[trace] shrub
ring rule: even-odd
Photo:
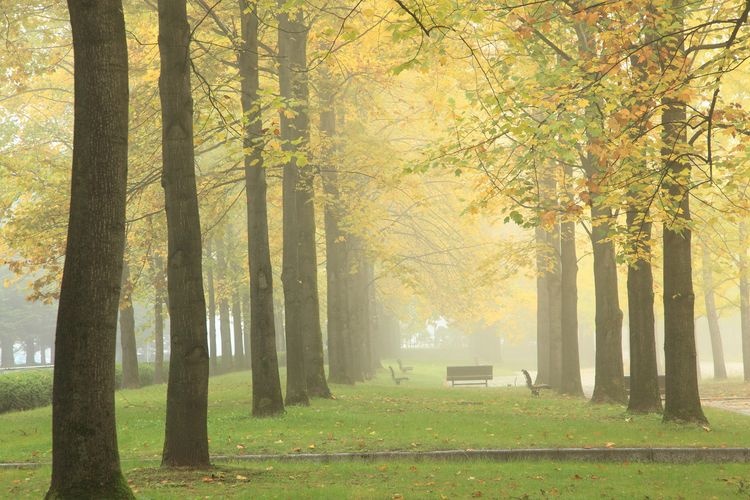
[[[11,411],[26,410],[51,404],[52,400],[52,392],[53,372],[49,369],[21,371],[0,374],[0,413]]]
[[[26,410],[49,405],[52,401],[53,369],[36,369],[34,370],[22,370],[0,373],[0,413],[12,411]],[[139,363],[139,375],[141,386],[153,385],[154,380],[154,363]],[[118,364],[115,368],[115,387],[120,389],[122,381],[122,366]],[[168,372],[168,363],[164,363],[164,378],[166,379]]]

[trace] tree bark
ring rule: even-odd
[[[748,240],[748,232],[747,224],[744,220],[739,222],[739,236],[740,242],[739,259],[740,303],[741,333],[741,337],[743,360],[743,373],[745,382],[750,382],[750,275],[747,256]]]
[[[549,346],[549,382],[551,386],[559,391],[561,386],[562,370],[562,353],[563,349],[562,330],[562,307],[563,293],[562,286],[560,244],[560,224],[556,220],[547,236],[548,244],[551,249],[552,266],[549,271],[547,283],[549,290]]]
[[[162,184],[165,190],[168,237],[168,286],[171,354],[170,358],[165,435],[162,466],[175,466],[202,467],[209,465],[207,426],[207,403],[209,364],[206,325],[206,310],[202,278],[201,233],[194,165],[193,130],[193,110],[190,81],[189,27],[185,0],[158,0],[159,20],[159,49],[161,57],[161,70],[159,86],[162,109],[162,143],[163,169]]]
[[[217,373],[218,367],[218,348],[216,324],[216,302],[215,297],[214,260],[212,248],[212,239],[207,239],[207,262],[208,260],[207,273],[208,303],[208,330],[210,353],[210,369],[212,373]]]
[[[550,318],[549,275],[548,271],[550,255],[546,231],[540,226],[536,226],[535,231],[536,255],[536,271],[537,308],[536,315],[537,323],[536,328],[537,336],[536,341],[537,365],[536,384],[548,384],[549,380]]]
[[[14,350],[14,346],[15,340],[12,336],[4,334],[0,334],[0,350],[1,352],[0,357],[0,367],[7,368],[15,366]]]
[[[343,215],[338,184],[338,177],[333,161],[336,136],[335,106],[332,86],[326,79],[327,73],[321,82],[321,109],[320,126],[324,147],[323,159],[325,163],[322,175],[323,186],[326,194],[326,201],[324,209],[324,218],[326,241],[327,316],[329,379],[331,383],[353,384],[354,380],[350,376],[352,369],[348,365],[352,358],[349,333],[349,301],[347,249],[346,236],[340,226]]]
[[[123,264],[121,298],[121,304],[119,312],[119,320],[121,333],[122,371],[122,388],[136,388],[140,387],[135,329],[135,316],[132,301],[132,284],[130,280],[129,264],[125,261]]]
[[[595,358],[595,386],[591,401],[597,403],[626,403],[627,397],[624,387],[624,378],[622,348],[622,321],[623,315],[619,305],[618,283],[615,251],[614,244],[610,238],[614,216],[610,207],[601,204],[594,194],[600,189],[601,173],[598,157],[589,150],[582,159],[582,166],[591,187],[590,206],[592,226],[591,235],[594,262],[596,351]],[[586,23],[581,22],[576,25],[579,52],[587,57],[595,57],[597,49],[591,29]],[[586,109],[585,117],[592,122],[592,127],[586,133],[587,146],[595,145],[598,139],[593,133],[594,127],[601,126],[601,115],[598,103],[592,99]]]
[[[244,368],[251,369],[251,323],[250,312],[251,308],[250,299],[250,294],[249,289],[243,289],[241,296],[241,305],[243,334],[244,350],[245,357],[244,360]]]
[[[219,367],[221,373],[227,373],[231,372],[233,368],[232,341],[231,334],[229,301],[227,295],[227,272],[228,268],[225,241],[224,242],[225,235],[223,231],[221,235],[218,239],[216,252],[217,258],[217,280],[219,284],[218,304],[219,314],[219,327],[221,350],[220,366]]]
[[[241,369],[245,367],[244,356],[243,334],[242,323],[242,319],[241,304],[239,294],[236,290],[233,294],[232,309],[232,324],[234,340],[234,357],[233,361],[236,369]]]
[[[664,247],[664,264],[663,268],[665,339],[665,399],[664,420],[706,423],[706,419],[702,411],[698,388],[694,319],[694,296],[692,282],[691,240],[689,198],[690,164],[681,160],[674,150],[687,143],[687,116],[685,103],[667,96],[663,100],[662,126],[665,146],[663,153],[667,177],[665,186],[674,206],[673,224],[665,224],[663,229]],[[675,49],[681,51],[681,41]]]
[[[75,102],[71,196],[66,252],[57,318],[56,341],[57,362],[54,369],[52,424],[52,476],[47,498],[134,498],[121,473],[115,425],[115,358],[116,330],[125,240],[125,209],[127,174],[128,108],[128,62],[122,2],[118,0],[100,0],[96,2],[68,0],[73,38]]]
[[[614,243],[609,239],[613,215],[610,209],[601,207],[595,203],[591,206],[592,222],[592,241],[594,261],[596,345],[595,372],[595,386],[591,401],[597,403],[625,403],[627,399],[624,387],[624,380],[622,346],[622,312],[619,306],[619,297]]]
[[[36,346],[34,337],[29,337],[24,341],[25,359],[25,366],[31,366],[35,365],[35,358]]]
[[[163,260],[161,256],[155,256],[153,260],[154,270],[154,311],[155,333],[155,349],[154,372],[154,384],[160,384],[164,382],[164,327],[163,306],[165,302],[164,287],[165,289],[165,280],[163,264]]]
[[[303,345],[306,386],[308,396],[329,399],[332,395],[327,384],[324,366],[324,359],[317,277],[318,268],[317,263],[316,230],[314,195],[314,169],[297,161],[290,162],[297,171],[297,183],[295,191],[297,259],[297,282],[299,298],[300,330]],[[290,24],[291,31],[286,32],[279,26],[279,37],[288,39],[287,50],[283,57],[281,53],[281,39],[279,47],[280,58],[286,57],[289,62],[289,72],[280,72],[280,79],[282,74],[291,75],[290,95],[282,92],[282,97],[294,99],[293,108],[295,115],[290,127],[286,127],[294,139],[301,142],[290,144],[292,152],[303,156],[311,154],[307,147],[309,140],[309,96],[307,72],[307,36],[309,29],[305,24],[301,9]],[[286,137],[282,130],[282,139]]]
[[[278,16],[278,39],[279,81],[281,97],[286,100],[293,113],[293,119],[283,112],[280,116],[280,135],[283,142],[282,148],[289,156],[283,168],[283,250],[282,281],[284,292],[284,300],[286,343],[287,388],[285,401],[287,405],[309,405],[306,362],[306,329],[311,326],[304,323],[303,312],[303,278],[300,267],[300,253],[303,242],[300,215],[304,210],[298,206],[303,200],[298,194],[301,189],[300,171],[295,153],[307,143],[308,117],[305,107],[307,101],[306,60],[300,61],[300,54],[305,54],[307,28],[302,21],[302,12],[298,11],[291,15],[284,10],[283,2],[279,2],[282,10]]]
[[[715,301],[713,277],[712,260],[710,250],[705,240],[701,238],[703,290],[706,314],[709,330],[712,351],[714,378],[720,380],[726,379],[727,375],[718,315]]]
[[[579,354],[577,308],[578,299],[577,286],[577,274],[578,270],[575,244],[575,222],[571,221],[561,222],[561,278],[562,300],[561,304],[562,350],[562,368],[560,393],[575,396],[583,396],[580,368]]]
[[[626,216],[626,221],[631,242],[630,250],[633,254],[633,260],[628,266],[627,282],[628,300],[630,354],[630,396],[627,411],[643,413],[663,411],[658,379],[655,333],[653,278],[651,262],[651,235],[652,225],[648,218],[648,213],[639,212],[636,207],[630,206]]]

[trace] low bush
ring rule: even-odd
[[[50,405],[52,401],[53,369],[45,369],[21,370],[0,374],[0,413],[30,409]],[[139,374],[141,387],[154,384],[154,363],[139,363]],[[115,380],[116,388],[120,389],[122,381],[122,366],[118,364],[115,369]],[[163,375],[166,381],[168,372],[168,363],[164,363]]]
[[[52,394],[53,374],[51,369],[20,371],[0,374],[0,413],[11,411],[26,410],[51,404],[52,400]]]

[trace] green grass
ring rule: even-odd
[[[680,465],[652,464],[590,464],[563,462],[493,463],[480,461],[438,462],[392,462],[321,464],[299,463],[225,464],[208,471],[162,470],[144,463],[134,467],[126,465],[125,472],[129,484],[138,498],[146,499],[199,498],[369,499],[426,498],[542,498],[557,497],[582,499],[591,498],[687,498],[704,499],[749,498],[750,482],[745,464],[712,465],[708,464]],[[46,467],[36,470],[0,471],[0,498],[41,498],[48,488],[50,469]]]
[[[250,416],[251,390],[248,371],[211,378],[209,413],[210,446],[212,455],[238,455],[260,453],[292,454],[314,452],[551,447],[750,446],[750,417],[709,408],[705,409],[711,428],[690,425],[662,424],[659,415],[629,415],[622,406],[588,404],[586,400],[560,397],[548,391],[535,399],[525,388],[443,387],[443,366],[416,365],[407,382],[396,387],[385,370],[370,382],[353,387],[333,386],[335,400],[315,400],[310,407],[290,407],[282,418],[256,420]],[[677,495],[686,478],[701,477],[701,497],[725,497],[748,486],[738,478],[749,477],[746,465],[694,465],[688,466],[551,463],[524,463],[502,464],[481,462],[433,463],[341,463],[326,465],[303,463],[232,465],[214,479],[204,473],[168,473],[145,467],[158,465],[163,441],[165,385],[116,392],[119,447],[126,475],[146,498],[167,498],[184,493],[190,496],[242,497],[251,483],[254,498],[264,495],[285,497],[298,479],[311,486],[303,496],[342,497],[441,496],[469,496],[476,490],[493,497],[568,493],[581,498],[600,490],[613,497],[631,496],[629,490],[654,497]],[[50,407],[0,415],[0,462],[49,462],[51,458],[50,431]],[[49,468],[36,470],[0,471],[0,492],[2,496],[37,496],[47,485]],[[653,479],[660,488],[643,490]],[[635,477],[632,490],[623,489]]]

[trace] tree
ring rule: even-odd
[[[122,366],[122,388],[136,388],[140,386],[135,329],[135,314],[132,300],[133,284],[130,277],[130,270],[127,261],[123,262],[121,297],[121,305],[119,313],[119,319],[121,338]]]
[[[121,473],[116,437],[114,396],[115,382],[114,363],[117,319],[125,242],[125,208],[127,177],[128,112],[128,59],[122,3],[118,0],[104,0],[93,2],[70,0],[68,4],[73,37],[75,92],[72,180],[66,256],[60,294],[55,348],[57,355],[54,373],[52,430],[53,436],[52,477],[47,498],[134,498]]]
[[[163,167],[162,182],[165,192],[168,240],[167,278],[170,321],[170,357],[164,449],[162,459],[163,466],[209,466],[207,426],[207,405],[209,364],[206,325],[206,313],[201,266],[201,236],[195,175],[193,137],[193,113],[190,80],[190,32],[184,0],[159,0],[159,48],[161,59],[159,90],[162,107],[162,147]]]
[[[693,421],[703,423],[708,422],[702,411],[698,388],[694,319],[694,295],[692,283],[692,261],[691,246],[692,232],[690,227],[689,186],[691,175],[691,167],[684,154],[688,144],[687,104],[679,95],[669,92],[662,98],[662,113],[661,118],[663,145],[662,152],[665,176],[664,187],[671,219],[664,223],[663,232],[664,243],[663,284],[664,288],[665,396],[664,421]],[[669,77],[679,81],[683,76],[685,56],[683,35],[678,28],[683,25],[684,11],[683,0],[672,0],[671,6],[674,10],[668,14],[672,35],[664,40],[665,49],[670,58],[665,61],[664,68]]]
[[[631,240],[632,255],[628,267],[627,283],[629,322],[630,356],[630,394],[628,410],[635,412],[660,412],[662,408],[661,396],[658,381],[655,334],[653,279],[651,263],[651,232],[652,224],[648,218],[648,214],[641,212],[636,206],[631,206],[626,215],[629,236]]]
[[[717,310],[714,289],[714,283],[711,252],[704,238],[700,238],[702,264],[703,292],[712,351],[714,378],[719,380],[727,378],[726,366],[725,364],[722,339],[719,324],[719,318]]]
[[[262,118],[259,95],[258,18],[257,4],[251,5],[245,0],[240,0],[242,45],[239,54],[240,77],[242,94],[241,101],[244,118],[243,142],[247,208],[248,255],[250,286],[250,333],[249,356],[252,372],[253,416],[271,416],[283,413],[284,408],[279,375],[276,345],[273,288],[273,276],[271,264],[268,227],[266,172],[263,166]]]

